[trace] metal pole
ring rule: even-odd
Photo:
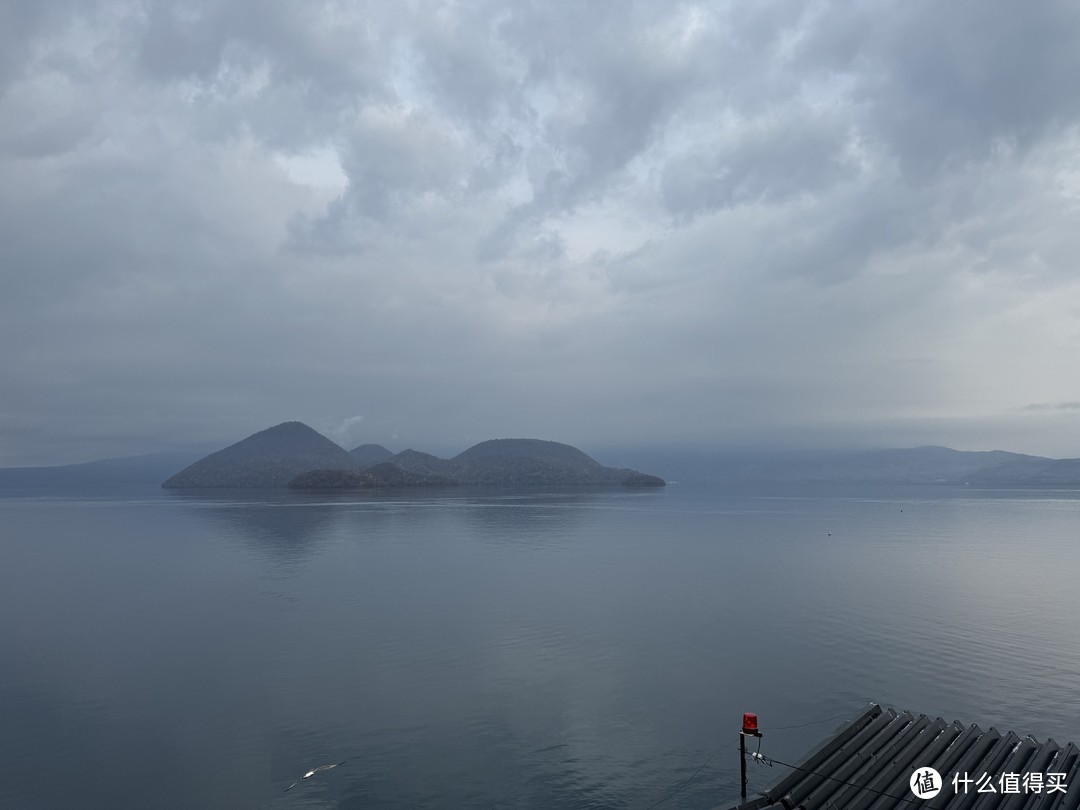
[[[745,741],[746,737],[745,733],[740,732],[740,759],[741,781],[741,798],[744,803],[747,798],[746,752]]]
[[[747,736],[753,736],[759,738],[759,751],[760,749],[760,739],[762,735],[758,727],[758,719],[756,714],[752,713],[744,713],[742,728],[740,732],[740,760],[741,782],[741,799],[745,803],[747,796],[746,753],[746,748],[745,741]]]

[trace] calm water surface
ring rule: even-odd
[[[743,710],[760,714],[767,754],[794,760],[838,724],[781,729],[837,715],[856,715],[871,701],[1061,740],[1080,740],[1080,640],[1071,622],[1078,612],[1080,494],[1067,492],[985,492],[932,488],[735,491],[718,487],[672,486],[660,492],[453,492],[395,497],[149,494],[0,498],[0,808],[617,808],[644,810],[713,759],[666,808],[708,808],[738,795],[737,731]],[[308,767],[345,759],[347,764],[282,793]],[[782,772],[754,767],[751,786],[763,789]]]

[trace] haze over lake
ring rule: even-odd
[[[760,714],[766,753],[791,762],[840,721],[784,731],[780,728],[861,711],[870,700],[1062,741],[1080,738],[1080,644],[1070,626],[1080,601],[1073,586],[1080,493],[935,487],[733,487],[673,485],[662,491],[470,490],[392,495],[284,493],[181,494],[162,492],[88,496],[13,496],[0,499],[0,718],[0,807],[644,808],[667,795],[712,756],[710,764],[667,807],[707,808],[738,795],[737,727],[743,710]],[[347,764],[282,793],[304,770],[346,758]],[[762,789],[781,773],[755,767],[750,788]]]

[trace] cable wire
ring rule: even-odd
[[[716,751],[688,778],[677,788],[667,796],[644,809],[645,810],[653,810],[676,796],[696,778],[709,764],[719,753],[736,749],[738,746],[731,746],[730,748],[726,747]]]
[[[783,727],[767,726],[760,730],[764,731],[762,732],[799,729],[828,722],[839,719],[847,719],[851,712],[844,713],[827,718],[802,724]]]
[[[853,787],[859,790],[867,791],[900,802],[912,804],[923,804],[923,800],[901,797],[841,779],[837,777],[830,776],[813,771],[773,758],[758,754],[752,758],[770,765],[775,764],[787,767],[797,771],[812,775]]]
[[[673,792],[664,798],[649,806],[646,810],[653,810],[677,795],[698,776],[698,775],[711,761],[717,755],[714,753],[684,782]]]

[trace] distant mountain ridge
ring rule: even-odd
[[[120,487],[145,486],[157,486],[162,478],[178,468],[191,464],[206,452],[180,451],[155,453],[73,464],[35,467],[14,467],[0,468],[0,490],[88,491]]]
[[[610,483],[656,485],[657,477],[636,478],[630,470],[605,467],[572,446],[530,439],[501,439],[482,442],[448,460],[412,449],[396,454],[379,445],[362,445],[349,453],[302,423],[285,423],[204,457],[194,451],[159,453],[59,466],[0,468],[0,491],[90,492],[121,487],[144,486],[174,488],[284,487],[298,475],[316,470],[361,472],[387,462],[410,476],[440,476],[460,483],[509,484]],[[1080,488],[1080,459],[1058,459],[1001,451],[959,451],[937,445],[912,448],[838,453],[794,452],[750,455],[692,450],[641,449],[621,452],[622,459],[654,469],[667,479],[688,483],[745,484],[792,483],[968,485],[990,487],[1022,486]],[[422,480],[393,473],[386,486],[409,485],[400,482]],[[353,482],[373,480],[359,476]]]
[[[1004,451],[961,451],[939,446],[923,446],[911,448],[822,454],[797,453],[776,453],[752,456],[723,453],[639,453],[640,457],[668,478],[687,482],[745,484],[793,484],[816,483],[839,484],[924,484],[993,486],[1080,486],[1080,459],[1054,459]]]
[[[744,469],[739,477],[743,480],[838,483],[970,483],[973,476],[990,469],[1005,469],[1022,460],[1028,460],[1034,457],[1002,451],[959,451],[939,446],[924,446],[915,448],[872,451],[823,459],[811,459],[793,463],[767,463]]]

